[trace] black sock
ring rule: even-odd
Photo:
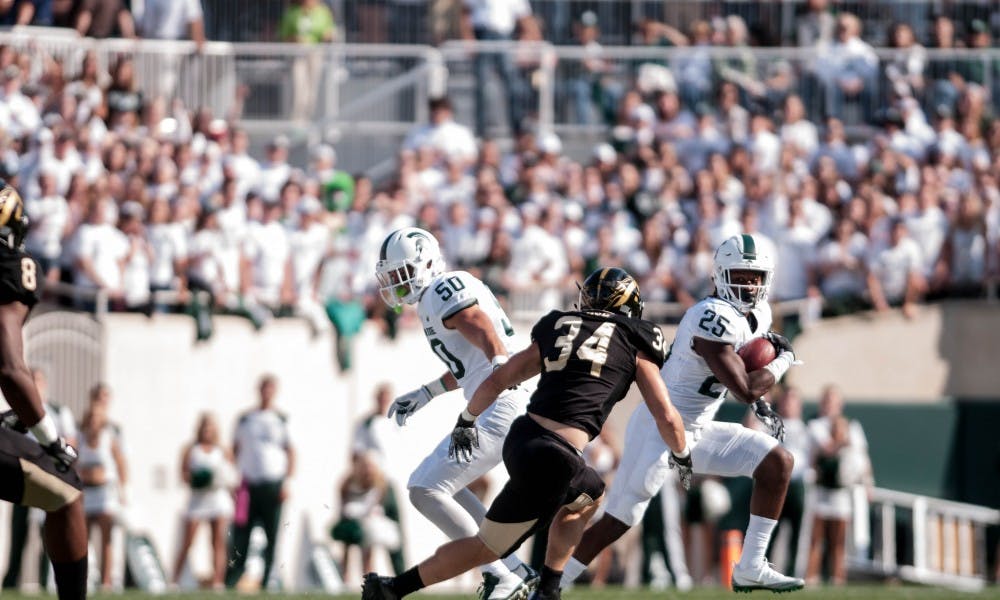
[[[86,555],[77,561],[67,562],[53,562],[52,564],[59,600],[85,600],[87,593],[88,560]]]
[[[554,597],[558,597],[561,579],[563,572],[554,570],[543,564],[539,585],[539,591],[546,596]]]
[[[392,586],[398,595],[402,597],[425,587],[418,570],[416,566],[393,578]]]

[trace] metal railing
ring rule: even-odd
[[[745,20],[751,36],[759,45],[794,45],[797,41],[797,21],[806,12],[806,0],[762,1],[738,0],[530,0],[533,12],[540,24],[545,39],[556,44],[574,43],[574,25],[586,9],[595,14],[603,43],[619,45],[638,43],[635,24],[643,19],[654,19],[684,30],[695,20],[712,20],[736,14]],[[333,10],[341,40],[351,43],[402,43],[436,44],[458,37],[458,21],[462,5],[461,0],[326,0]],[[919,40],[926,42],[931,33],[933,16],[944,14],[956,22],[958,34],[962,36],[976,18],[989,24],[994,7],[989,0],[884,0],[869,2],[854,0],[833,0],[829,4],[830,13],[851,12],[861,18],[867,38],[877,45],[888,45],[888,29],[893,22],[909,23]],[[277,40],[277,26],[289,0],[202,0],[209,39],[236,42],[271,41]]]
[[[742,103],[775,112],[786,95],[800,94],[813,122],[831,114],[856,127],[874,122],[889,101],[894,82],[887,76],[887,66],[897,58],[898,50],[876,49],[880,64],[868,73],[863,94],[845,97],[829,76],[830,51],[819,48],[760,48],[738,47],[673,48],[642,46],[607,46],[597,50],[539,42],[446,42],[438,48],[417,45],[242,43],[209,42],[197,53],[192,42],[80,38],[64,30],[17,28],[0,34],[0,43],[34,54],[45,53],[61,61],[68,79],[77,75],[87,52],[94,52],[105,71],[123,57],[134,59],[140,88],[146,97],[180,98],[189,109],[210,108],[217,117],[232,113],[242,98],[241,122],[252,132],[288,134],[304,159],[306,146],[325,140],[351,149],[341,153],[342,168],[352,171],[377,169],[389,173],[401,141],[410,128],[427,120],[427,99],[445,90],[451,97],[458,121],[476,126],[479,134],[504,137],[524,121],[561,134],[570,153],[580,156],[597,141],[608,140],[622,93],[636,84],[677,89],[688,110],[715,106],[717,87],[726,80],[737,86]],[[955,70],[987,91],[1000,111],[1000,48],[980,50],[925,50],[925,65],[912,92],[928,114],[940,105],[954,106],[959,91],[948,82],[947,72]],[[592,70],[595,56],[603,64],[599,72]]]
[[[990,508],[874,487],[871,493],[870,502],[874,516],[875,530],[873,537],[874,551],[872,559],[852,557],[852,567],[883,576],[897,576],[905,580],[928,584],[941,585],[972,591],[983,588],[988,577],[986,563],[986,527],[1000,524],[1000,511]],[[903,555],[912,557],[912,561],[899,562],[900,550],[897,546],[897,520],[902,516],[910,519],[912,531],[909,541],[911,547]]]

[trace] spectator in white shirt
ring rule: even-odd
[[[0,111],[0,124],[10,138],[19,138],[35,133],[41,126],[41,120],[38,107],[21,91],[23,82],[21,69],[15,63],[4,67],[0,74],[0,103],[6,110]]]
[[[149,311],[151,297],[150,274],[153,257],[152,247],[146,236],[143,224],[144,211],[141,205],[134,201],[129,201],[122,206],[119,227],[126,238],[127,250],[123,260],[123,279],[122,286],[125,309]]]
[[[264,306],[276,313],[284,306],[291,305],[292,287],[292,272],[290,262],[290,247],[287,231],[280,221],[282,214],[281,206],[276,203],[264,205],[263,219],[259,226],[249,228],[245,246],[245,257],[249,265],[249,279],[250,287],[245,295],[252,301]]]
[[[316,198],[304,198],[298,207],[298,227],[288,235],[295,300],[294,307],[295,314],[304,318],[311,324],[314,334],[329,330],[331,325],[321,304],[318,292],[320,269],[330,250],[330,229],[322,223],[323,213],[321,203]]]
[[[829,312],[836,313],[849,311],[854,307],[858,306],[866,288],[865,269],[865,260],[868,242],[864,234],[858,231],[852,220],[845,218],[838,221],[835,228],[833,238],[819,246],[811,266],[811,283],[809,292],[812,297],[824,297]]]
[[[69,232],[69,206],[65,198],[56,192],[56,179],[51,173],[42,172],[39,177],[41,191],[38,198],[30,197],[25,201],[25,209],[29,219],[30,228],[25,241],[26,250],[39,262],[46,279],[56,282],[59,278],[59,260],[62,250],[62,240]]]
[[[129,249],[128,241],[120,231],[111,224],[113,207],[112,200],[105,196],[99,196],[92,201],[86,222],[78,229],[74,245],[75,253],[75,284],[86,289],[101,290],[107,293],[112,300],[121,300],[123,296],[123,271],[124,261]]]
[[[781,300],[792,300],[806,297],[808,289],[808,269],[818,236],[815,230],[809,225],[805,209],[805,199],[797,193],[789,202],[789,215],[787,224],[780,232],[776,240],[778,248],[775,273],[771,294],[773,298]]]
[[[781,151],[781,141],[773,132],[773,122],[766,114],[758,113],[751,118],[751,134],[747,144],[751,154],[754,168],[759,172],[770,173],[776,172],[779,168]]]
[[[267,146],[267,160],[262,164],[255,189],[265,202],[273,202],[278,200],[282,188],[291,176],[292,168],[287,162],[290,142],[286,136],[278,134]]]
[[[150,269],[150,287],[152,291],[177,291],[182,302],[186,294],[186,265],[188,250],[187,233],[184,224],[171,219],[171,205],[166,199],[156,199],[151,203],[147,232],[147,237],[154,253]]]
[[[202,7],[200,0],[144,0],[144,9],[135,16],[142,37],[152,39],[178,40],[189,39],[193,40],[200,51],[205,41],[205,33]]]
[[[964,295],[976,295],[980,292],[987,265],[987,240],[983,201],[978,193],[971,192],[962,196],[955,219],[947,235],[935,272],[935,283],[937,287],[947,289],[952,293]]]
[[[56,180],[56,193],[65,196],[68,191],[71,179],[75,173],[82,170],[83,162],[76,148],[76,140],[71,130],[64,129],[56,133],[54,143],[50,150],[43,146],[40,150],[39,171],[52,174]]]
[[[794,94],[787,97],[784,104],[784,123],[781,127],[780,132],[781,142],[785,145],[792,145],[796,147],[801,157],[810,158],[819,146],[818,132],[816,126],[806,118],[805,106],[799,96]]]
[[[466,167],[478,158],[478,147],[474,136],[469,128],[455,121],[450,100],[446,97],[431,98],[428,104],[430,119],[429,124],[421,125],[410,131],[403,143],[403,149],[416,151],[426,146],[432,147],[439,153],[439,157],[455,161]]]
[[[885,68],[885,75],[893,86],[893,91],[902,96],[921,96],[924,89],[924,80],[923,75],[927,62],[927,52],[916,40],[911,24],[900,22],[893,25],[890,35],[891,44],[897,51]]]
[[[937,191],[930,187],[923,187],[919,194],[919,208],[913,212],[906,211],[903,216],[908,232],[921,251],[921,263],[922,275],[929,280],[933,275],[934,269],[939,259],[942,247],[948,234],[949,224],[948,218],[940,207],[940,197]]]
[[[511,261],[506,273],[506,279],[511,290],[522,298],[528,308],[547,311],[559,305],[561,301],[562,282],[568,273],[568,263],[565,248],[557,234],[557,223],[552,209],[541,209],[530,204],[522,206],[522,217],[524,221],[524,228],[521,236],[514,244],[511,251]]]
[[[519,31],[520,40],[541,40],[539,29],[532,15],[531,7],[527,0],[463,0],[463,10],[460,23],[461,37],[466,40],[501,41],[514,39],[515,30]],[[485,135],[487,122],[486,110],[488,81],[491,62],[500,76],[505,90],[501,97],[503,102],[496,104],[507,106],[510,129],[516,134],[521,130],[526,105],[530,91],[515,67],[511,52],[480,52],[475,53],[476,94],[476,134],[481,136]]]
[[[261,167],[257,160],[248,155],[249,138],[245,130],[238,128],[233,128],[231,135],[231,149],[225,160],[226,167],[239,184],[239,192],[243,198],[246,193],[256,186],[261,175]]]
[[[861,38],[862,23],[857,16],[849,13],[843,13],[837,18],[836,41],[826,49],[821,48],[822,57],[818,63],[818,74],[825,87],[826,115],[844,119],[844,102],[851,100],[855,100],[861,103],[864,118],[870,118],[877,92],[878,58],[872,46]]]
[[[909,237],[906,224],[902,219],[895,219],[890,223],[891,241],[889,246],[872,252],[868,259],[868,274],[867,278],[868,290],[875,309],[879,311],[888,311],[891,305],[901,304],[904,316],[911,319],[916,313],[915,304],[923,294],[925,287],[925,280],[923,275],[921,250],[915,241]]]

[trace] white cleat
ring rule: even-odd
[[[526,600],[531,591],[527,583],[520,577],[514,574],[508,574],[504,577],[499,577],[491,572],[483,572],[483,582],[478,591],[477,595],[480,600]]]
[[[795,591],[803,588],[805,583],[802,579],[786,576],[776,571],[770,563],[763,561],[757,566],[747,569],[741,567],[739,563],[734,565],[731,583],[734,592],[750,592],[756,590],[769,590],[777,593]]]

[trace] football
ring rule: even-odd
[[[775,347],[769,340],[762,338],[754,338],[742,346],[737,353],[742,359],[748,373],[762,368],[771,362],[777,356],[777,351]]]

